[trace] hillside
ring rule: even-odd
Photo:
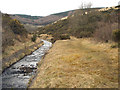
[[[59,13],[51,14],[54,15],[61,16],[65,17],[70,15],[74,13],[73,12],[76,10],[70,10],[72,11],[68,11]]]
[[[69,10],[71,11],[59,12],[61,13],[56,13],[46,16],[35,16],[20,14],[14,14],[12,15],[13,14],[9,15],[14,19],[16,19],[20,21],[21,23],[26,24],[40,25],[45,25],[50,24],[64,17],[72,15],[76,10]],[[97,10],[101,8],[99,8],[92,8],[92,10]]]
[[[62,18],[69,15],[74,14],[72,13],[76,10],[73,10],[69,11],[59,13],[53,14],[52,14],[48,16],[42,17],[44,16],[33,16],[29,15],[15,14],[11,15],[12,18],[15,19],[19,20],[21,23],[26,24],[40,25],[46,25],[54,22],[60,19],[61,18]]]
[[[40,34],[44,33],[51,34],[53,35],[55,40],[61,39],[60,38],[62,34],[66,34],[70,36],[74,36],[78,38],[89,37],[93,37],[98,40],[101,41],[105,41],[107,42],[115,39],[113,38],[112,34],[113,36],[113,30],[117,30],[118,28],[118,20],[119,14],[118,16],[119,11],[119,7],[118,9],[116,5],[116,8],[111,8],[106,11],[101,11],[101,9],[82,9],[84,10],[79,9],[73,12],[75,13],[67,17],[65,17],[51,24],[47,25],[44,27],[39,27],[37,30],[39,31],[39,35]]]
[[[2,40],[3,42],[2,43],[3,53],[6,47],[7,48],[9,46],[15,45],[14,44],[14,42],[15,40],[23,42],[26,40],[28,32],[27,34],[27,32],[23,25],[24,24],[21,24],[18,20],[14,19],[13,19],[7,14],[2,14],[2,29],[3,27],[2,34]]]

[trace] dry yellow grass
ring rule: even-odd
[[[39,73],[37,75],[30,88],[48,88],[46,87],[53,88],[118,88],[118,48],[113,48],[109,47],[112,45],[109,43],[97,43],[94,41],[90,39],[77,39],[73,37],[69,40],[60,40],[56,41],[52,48],[45,57],[43,63],[38,69]]]
[[[53,39],[52,35],[45,34],[41,34],[38,36],[42,39],[49,41],[51,41],[51,39]]]
[[[7,58],[12,57],[10,56],[17,52],[19,52],[19,50],[24,50],[24,52],[20,52],[20,53],[17,57],[13,57],[11,60],[7,61],[3,61],[2,66],[2,70],[3,70],[8,67],[12,64],[16,62],[22,58],[26,55],[30,54],[32,52],[38,48],[39,47],[43,45],[43,43],[40,44],[36,47],[34,47],[30,49],[28,49],[29,47],[38,43],[39,43],[41,38],[37,38],[36,42],[32,42],[31,39],[32,35],[28,35],[28,37],[26,41],[27,42],[20,42],[16,40],[15,41],[15,45],[13,46],[9,46],[6,48],[4,53],[2,53],[2,57],[0,58]]]

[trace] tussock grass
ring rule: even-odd
[[[67,56],[63,56],[59,58],[64,61],[69,63],[73,62],[78,59],[80,58],[80,54],[71,54]]]
[[[31,88],[48,88],[46,87],[53,88],[117,88],[118,86],[118,48],[111,48],[111,44],[114,44],[112,43],[100,43],[96,42],[90,38],[78,39],[73,37],[72,36],[70,40],[60,40],[56,41],[52,48],[45,57],[44,60],[44,62],[38,69],[39,72],[36,78],[33,83],[32,82]]]

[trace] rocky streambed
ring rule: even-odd
[[[50,48],[52,45],[52,43],[45,40],[41,40],[44,42],[44,45],[43,45],[38,49],[35,51],[30,55],[26,56],[22,59],[10,67],[4,71],[0,77],[2,77],[2,88],[27,88],[28,83],[30,78],[31,78],[31,76],[35,74],[37,68],[37,64],[45,54]]]

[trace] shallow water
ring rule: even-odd
[[[43,45],[38,49],[35,51],[30,55],[26,56],[22,59],[13,65],[9,68],[5,70],[2,74],[2,87],[5,88],[27,88],[27,83],[28,85],[29,80],[31,77],[31,76],[35,74],[37,67],[36,63],[37,64],[41,59],[43,55],[44,56],[47,51],[49,50],[52,45],[52,43],[45,40],[41,40],[44,42],[44,45]]]

